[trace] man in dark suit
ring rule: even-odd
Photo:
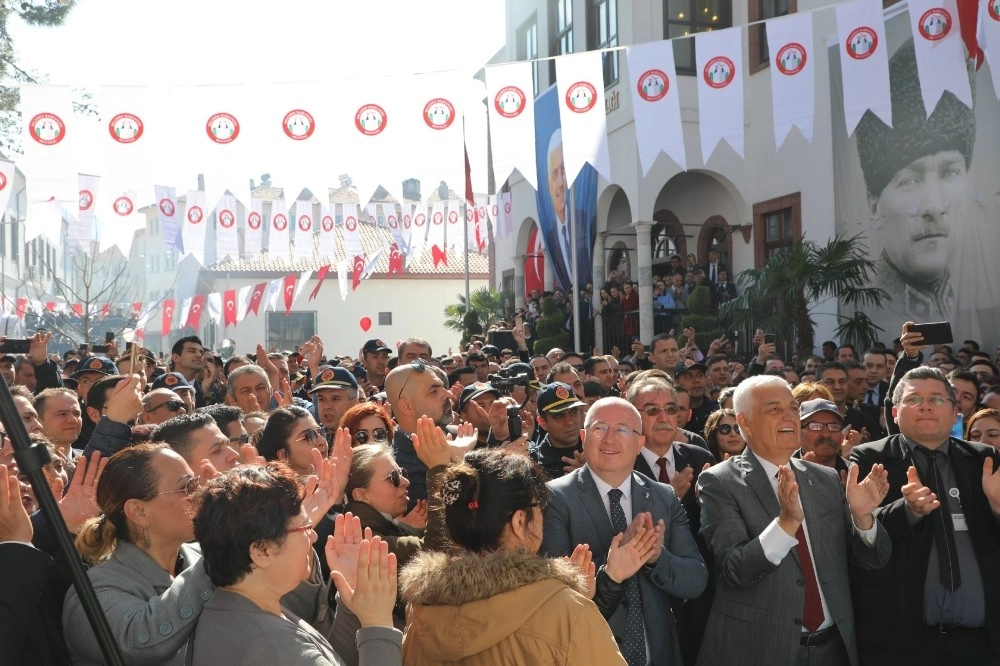
[[[995,664],[1000,663],[1000,515],[1000,474],[996,474],[996,450],[948,436],[958,413],[954,389],[939,369],[923,366],[908,371],[894,388],[892,416],[901,433],[855,448],[850,456],[862,471],[883,464],[888,474],[890,491],[874,514],[892,536],[893,550],[889,568],[875,576],[862,571],[857,578],[857,602],[863,659],[866,664]],[[916,347],[914,342],[904,326],[903,344],[908,356]]]
[[[567,182],[560,128],[556,129],[550,138],[547,154],[547,182],[555,220],[551,224],[545,219],[541,225],[545,247],[551,261],[557,284],[567,290],[573,286],[572,258],[571,249],[574,235],[570,227],[571,222],[570,207],[576,203],[569,200],[570,189]],[[576,227],[575,242],[579,277],[589,276],[591,268],[591,250],[592,244],[590,233],[591,224],[585,212],[577,208],[575,218]],[[574,187],[582,187],[582,179],[578,179]]]
[[[715,596],[697,663],[712,666],[731,664],[858,664],[857,648],[848,576],[848,558],[866,569],[880,569],[889,561],[891,544],[887,532],[871,515],[888,490],[885,472],[877,465],[860,484],[856,467],[848,473],[846,496],[835,470],[791,457],[800,445],[800,410],[785,379],[761,374],[743,381],[733,394],[736,417],[747,446],[743,453],[702,472],[698,484],[702,506],[702,534],[713,555],[718,576]]]
[[[657,483],[632,470],[643,443],[642,421],[636,408],[621,398],[605,398],[596,402],[588,412],[582,434],[587,463],[581,468],[548,484],[551,496],[545,517],[542,551],[551,556],[569,556],[578,544],[588,544],[595,564],[603,566],[615,535],[624,532],[627,541],[637,525],[655,526],[663,536],[662,547],[635,575],[618,583],[626,587],[622,599],[609,616],[609,623],[629,666],[682,664],[676,630],[670,608],[671,597],[686,599],[697,597],[706,585],[707,571],[689,528],[686,514],[671,486]]]
[[[705,274],[706,282],[713,286],[719,283],[720,279],[720,274],[724,271],[728,272],[727,265],[719,261],[719,253],[715,250],[709,250],[708,255],[708,262],[705,268]]]

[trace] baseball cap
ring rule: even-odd
[[[357,389],[358,385],[357,381],[352,373],[345,368],[339,367],[331,367],[328,366],[320,368],[313,386],[308,393],[323,389]]]
[[[464,388],[461,393],[458,405],[458,412],[461,413],[471,400],[486,394],[493,393],[496,397],[500,397],[500,392],[488,383],[476,382]]]
[[[537,402],[538,411],[550,414],[560,413],[576,407],[586,406],[583,402],[578,399],[570,385],[560,382],[553,382],[542,387],[538,395]]]
[[[385,344],[381,339],[371,339],[365,343],[362,350],[364,354],[373,353],[378,353],[384,351],[392,353],[392,349]]]
[[[105,357],[90,356],[83,359],[78,365],[73,377],[77,378],[85,373],[94,372],[105,375],[119,374],[117,368],[111,360]]]
[[[536,377],[534,370],[528,363],[522,362],[515,362],[506,366],[506,370],[513,376],[526,375],[529,379],[528,390],[537,391],[541,388],[541,383]]]
[[[186,379],[183,375],[178,372],[167,372],[156,378],[151,385],[151,389],[167,388],[174,391],[188,389],[195,389]]]
[[[685,372],[699,370],[703,373],[707,372],[707,367],[705,364],[696,362],[692,363],[689,363],[682,361],[677,366],[675,370],[675,378],[682,376]]]
[[[500,357],[500,350],[496,346],[487,344],[483,346],[481,350],[482,354],[490,355],[496,357]]]
[[[812,416],[820,412],[828,412],[837,416],[841,421],[843,420],[839,410],[834,402],[821,398],[818,398],[806,401],[801,404],[799,409],[800,421],[803,421]]]

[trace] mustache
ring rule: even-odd
[[[950,228],[947,224],[935,223],[926,226],[913,235],[913,241],[919,241],[927,238],[936,237],[946,237],[950,235]]]

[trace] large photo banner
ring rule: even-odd
[[[582,286],[592,282],[592,256],[596,233],[597,201],[597,170],[585,163],[572,186],[572,203],[569,199],[570,191],[565,168],[557,89],[554,85],[535,99],[535,130],[536,162],[538,178],[537,203],[539,222],[544,244],[555,278],[556,286],[565,290],[572,286],[570,215],[570,205],[575,206],[576,250],[578,265],[578,284]]]
[[[843,235],[863,234],[872,257],[879,261],[877,283],[892,297],[882,310],[865,312],[883,331],[879,336],[885,343],[898,336],[903,322],[952,321],[957,349],[965,338],[988,344],[1000,341],[1000,198],[997,175],[1000,171],[1000,148],[994,120],[1000,116],[1000,109],[987,66],[968,74],[975,102],[971,109],[950,91],[943,92],[929,116],[924,105],[929,72],[917,73],[923,56],[949,30],[958,32],[957,16],[942,20],[938,15],[912,23],[907,13],[896,8],[886,11],[886,45],[888,50],[892,116],[892,126],[866,111],[852,136],[847,137],[840,53],[829,52],[833,158],[837,232]],[[841,315],[852,316],[854,308],[841,304]],[[830,48],[845,48],[844,42]]]

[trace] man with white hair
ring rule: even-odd
[[[858,655],[847,569],[849,560],[866,569],[882,569],[890,558],[891,546],[887,532],[871,515],[889,490],[885,469],[877,464],[859,485],[856,465],[848,473],[846,497],[835,470],[791,457],[800,445],[800,410],[787,382],[778,376],[760,375],[744,380],[733,395],[736,418],[747,446],[744,452],[700,473],[698,485],[701,502],[701,534],[714,556],[717,571],[716,590],[697,664],[747,663],[816,664],[858,664]]]

